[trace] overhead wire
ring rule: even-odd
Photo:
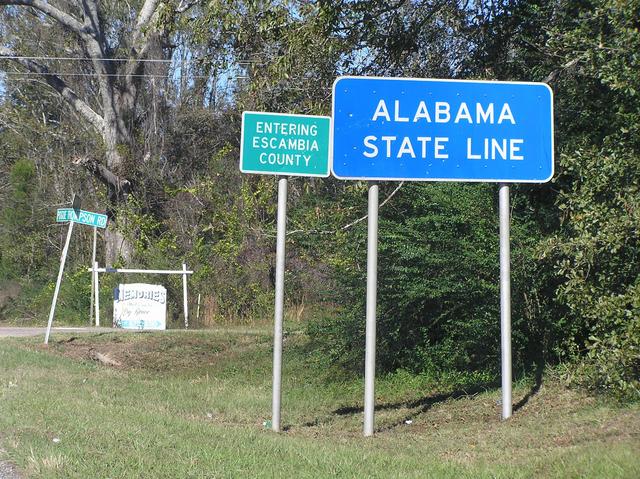
[[[41,73],[37,72],[6,72],[6,71],[1,74],[16,76],[44,76],[49,75],[73,77],[85,77],[89,76],[93,77],[97,76],[104,77],[138,77],[161,78],[167,78],[169,75],[147,74],[133,74],[129,75],[125,73],[106,74],[98,73],[77,73],[55,72],[45,72]],[[189,79],[211,79],[216,77],[202,75],[189,75]]]
[[[32,76],[53,75],[79,77],[96,76],[121,77],[167,78],[167,75],[151,74],[133,74],[129,75],[121,73],[106,74],[90,73],[80,73],[50,72],[43,73],[33,72],[13,72],[3,71],[2,74],[14,76]],[[42,56],[7,55],[5,56],[0,56],[0,60],[32,60],[79,61],[92,61],[96,60],[108,62],[127,62],[132,59],[126,58],[110,58],[100,57],[94,58],[86,57]],[[198,62],[193,60],[173,59],[138,59],[137,62],[168,64],[175,64],[175,71],[180,71]],[[255,60],[239,60],[234,66],[228,67],[218,73],[223,73],[231,71],[237,66],[260,63]],[[210,75],[188,75],[190,79],[211,79],[215,77]],[[238,76],[235,78],[246,78],[246,76]]]
[[[132,59],[124,58],[110,58],[100,57],[96,58],[84,57],[63,57],[41,56],[32,56],[10,55],[2,56],[0,58],[15,60],[47,60],[70,61],[92,61],[96,60],[105,61],[129,61]],[[137,62],[155,62],[170,63],[174,61],[170,59],[138,59]]]
[[[68,57],[46,56],[33,56],[11,55],[7,55],[5,56],[0,56],[0,59],[23,60],[45,60],[68,61],[92,61],[97,60],[101,61],[126,62],[133,60],[130,58],[116,58],[98,57],[94,58],[88,57]],[[135,62],[162,63],[184,62],[182,59],[136,59]],[[240,65],[250,63],[264,63],[259,61],[250,59],[248,60],[238,60],[236,63]],[[184,60],[187,63],[196,63],[198,60]]]
[[[101,76],[114,77],[157,78],[170,79],[176,75],[183,75],[176,72],[186,69],[184,65],[192,65],[197,62],[193,60],[171,59],[141,59],[137,61],[149,63],[169,64],[176,63],[174,71],[163,74],[144,73],[140,74],[110,73],[101,74],[94,72],[87,72],[71,73],[56,71],[43,73],[33,72],[22,72],[0,71],[0,76],[10,77],[14,80],[20,80],[29,81],[33,78],[41,77],[45,75],[53,75],[63,77],[97,77]],[[88,61],[97,60],[117,62],[126,62],[130,60],[126,58],[107,58],[101,57],[97,58],[61,56],[36,56],[13,55],[9,56],[0,56],[0,60],[39,60],[72,61]],[[226,76],[238,66],[249,64],[266,64],[264,61],[248,59],[246,60],[238,60],[234,65],[219,71],[217,75],[186,75],[189,80],[215,80]],[[283,90],[294,91],[331,90],[331,87],[301,87],[285,86]],[[291,79],[295,82],[308,82],[317,81],[317,78],[305,77]],[[217,86],[217,91],[228,91],[236,86],[233,85]],[[227,80],[240,80],[250,78],[244,75],[229,76]]]

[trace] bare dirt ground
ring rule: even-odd
[[[16,327],[2,326],[0,329],[0,337],[21,337],[36,336],[40,335],[44,336],[47,328],[41,327]],[[77,334],[113,331],[112,328],[75,327],[74,327],[53,327],[51,335],[60,334],[66,334],[70,333]]]
[[[0,479],[21,479],[15,467],[11,463],[0,460]],[[0,456],[4,455],[4,451],[0,448]]]
[[[222,358],[240,354],[242,351],[256,346],[256,339],[250,334],[235,334],[224,340],[206,332],[194,332],[175,331],[182,336],[178,342],[170,334],[160,335],[141,332],[132,332],[128,334],[121,334],[122,330],[101,330],[96,334],[66,335],[47,345],[42,344],[33,346],[37,349],[45,350],[78,360],[96,360],[109,367],[126,370],[146,370],[156,372],[175,372],[213,365]]]

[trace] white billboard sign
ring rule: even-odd
[[[120,284],[114,295],[114,309],[113,326],[118,328],[144,330],[166,330],[166,290],[163,286],[140,283]]]

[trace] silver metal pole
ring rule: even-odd
[[[94,288],[95,282],[94,275],[97,274],[94,267],[96,260],[97,231],[97,227],[94,227],[93,236],[92,260],[91,263],[92,267],[91,272],[92,272],[91,281],[91,294],[90,317],[90,325],[93,321],[94,303],[94,296],[95,292]]]
[[[100,327],[99,312],[100,309],[99,304],[99,283],[98,264],[97,260],[94,264],[94,269],[95,273],[94,277],[95,301],[95,323],[96,327]]]
[[[502,419],[509,419],[512,414],[512,368],[511,345],[511,300],[510,267],[510,222],[509,185],[501,184],[499,188],[500,240],[500,296],[501,318],[501,365],[502,387]]]
[[[363,432],[365,437],[372,436],[374,431],[375,385],[376,330],[377,273],[378,218],[378,210],[379,188],[377,184],[370,184],[368,199],[368,237],[367,260],[367,286],[366,309],[366,332],[365,355],[365,380],[364,403],[364,425]]]
[[[273,382],[272,411],[272,431],[279,432],[281,428],[281,380],[282,358],[282,342],[284,299],[284,279],[285,257],[286,223],[287,191],[287,178],[280,178],[278,184],[277,236],[276,261],[275,305],[274,326]]]
[[[182,263],[184,273],[183,276],[183,293],[184,315],[184,319],[185,329],[188,329],[188,301],[187,278],[187,267],[186,263]]]
[[[68,232],[65,243],[62,252],[60,266],[51,307],[49,316],[48,320],[48,324],[45,336],[44,344],[48,344],[51,329],[60,286],[62,278],[67,255],[71,237],[74,223],[72,220],[69,224]]]

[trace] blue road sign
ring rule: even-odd
[[[553,96],[550,87],[541,83],[412,79],[400,78],[340,77],[333,84],[333,175],[343,179],[382,180],[516,182],[544,183],[553,177]]]
[[[101,228],[106,228],[107,222],[107,215],[80,210],[77,215],[73,208],[63,208],[57,210],[56,221],[59,222],[67,222],[72,221],[78,223]]]

